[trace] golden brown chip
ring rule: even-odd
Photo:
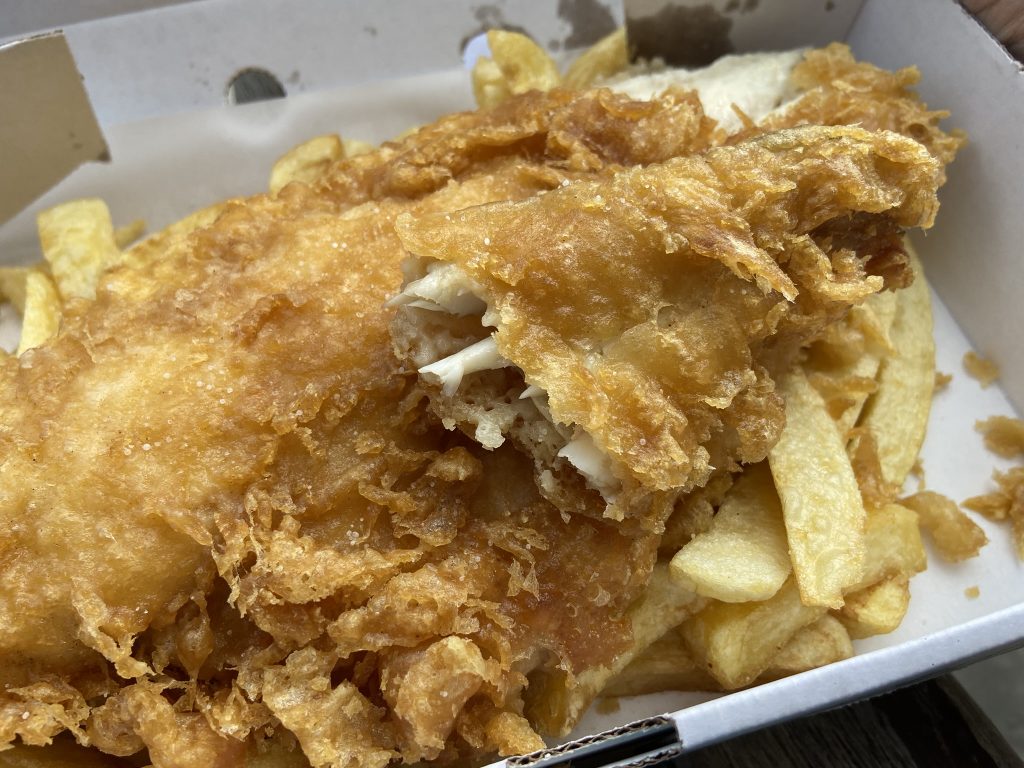
[[[577,57],[570,65],[566,71],[564,78],[565,87],[581,90],[590,87],[604,79],[625,69],[628,64],[628,51],[625,28],[620,28],[593,45]]]
[[[976,585],[968,587],[964,589],[964,596],[971,600],[977,599],[980,595],[980,588]]]
[[[983,434],[986,448],[1000,456],[1007,458],[1013,458],[1024,455],[1024,421],[1018,418],[1003,416],[993,416],[975,423],[975,429]]]
[[[935,392],[945,389],[949,385],[953,378],[952,374],[936,371],[935,378]]]
[[[962,363],[965,370],[970,376],[978,381],[982,388],[986,388],[996,381],[1000,375],[1000,371],[998,365],[993,361],[980,356],[972,350],[965,353]]]
[[[976,556],[988,540],[983,530],[958,508],[956,503],[947,497],[933,491],[922,491],[911,496],[902,499],[900,503],[918,514],[921,526],[930,533],[937,550],[944,559],[950,562],[957,562]]]

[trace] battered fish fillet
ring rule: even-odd
[[[492,448],[507,434],[536,459],[540,485],[562,509],[581,496],[560,493],[578,471],[607,503],[609,518],[644,517],[655,531],[678,494],[706,484],[714,472],[762,460],[779,437],[785,414],[772,379],[789,368],[799,350],[854,305],[881,289],[904,286],[910,278],[901,243],[902,228],[931,226],[942,166],[922,145],[897,134],[846,127],[806,127],[769,134],[746,142],[593,181],[582,181],[520,203],[501,203],[450,214],[399,217],[398,228],[404,244],[417,259],[395,325],[399,348],[432,390],[433,408],[449,424],[458,424]],[[438,348],[436,326],[447,322],[467,330],[455,351]]]
[[[521,713],[527,674],[558,670],[571,686],[574,675],[609,662],[630,640],[626,610],[641,592],[653,565],[658,538],[647,530],[600,520],[600,509],[566,517],[537,495],[529,463],[511,451],[487,453],[430,422],[416,377],[392,355],[385,299],[399,291],[404,251],[392,224],[402,212],[418,217],[498,200],[522,199],[580,177],[704,148],[713,129],[691,93],[640,103],[607,92],[528,94],[490,113],[450,116],[397,144],[338,164],[314,187],[292,183],[277,195],[228,201],[138,245],[98,285],[95,301],[69,301],[57,339],[0,364],[0,684],[0,745],[45,743],[61,731],[114,756],[146,750],[154,766],[239,765],[267,735],[293,740],[313,765],[382,766],[390,762],[527,751],[542,743]]]
[[[468,214],[455,222],[406,220],[402,234],[412,254],[393,332],[397,353],[420,371],[431,393],[431,407],[448,428],[460,428],[485,447],[496,447],[508,437],[534,457],[542,493],[565,511],[579,511],[582,497],[600,495],[613,518],[637,517],[657,531],[668,515],[671,540],[685,541],[707,523],[737,464],[761,460],[780,432],[784,415],[772,380],[817,333],[871,293],[905,286],[911,280],[899,239],[903,227],[930,225],[936,191],[963,138],[938,127],[946,112],[930,111],[910,88],[920,76],[914,67],[893,73],[854,59],[845,44],[807,52],[789,78],[796,97],[755,123],[731,133],[716,127],[709,144],[746,146],[736,154],[709,152],[708,163],[646,178],[560,192],[553,199]],[[854,134],[821,132],[809,140],[823,151],[818,164],[795,162],[804,148],[791,146],[789,160],[766,156],[799,139],[750,141],[779,130],[806,125],[859,127],[896,132],[918,143],[918,149],[890,134],[883,142],[904,155],[904,178],[891,177],[884,149],[872,168],[835,150]],[[803,221],[789,203],[837,192],[829,184],[844,185],[849,192],[834,197],[832,211]],[[718,285],[724,266],[732,268],[731,282]],[[630,235],[636,227],[647,232],[647,244]],[[906,209],[904,197],[915,199],[919,210]],[[587,214],[565,210],[579,203]],[[699,255],[697,273],[687,263]]]

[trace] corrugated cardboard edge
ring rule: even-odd
[[[25,39],[0,47],[0,145],[4,150],[0,188],[0,223],[4,222],[85,162],[109,159],[108,148],[63,33],[57,32]]]

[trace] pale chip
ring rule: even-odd
[[[737,604],[715,603],[682,624],[680,630],[695,660],[726,690],[733,690],[750,684],[769,667],[776,654],[799,630],[821,618],[825,613],[824,607],[804,605],[795,581],[790,579],[769,601]]]
[[[561,81],[557,66],[548,53],[527,36],[519,33],[500,30],[490,30],[486,35],[492,58],[481,58],[475,64],[472,73],[473,90],[478,106],[485,109],[495,107],[510,97],[532,90],[546,91],[558,86]]]
[[[966,515],[962,512],[954,501],[934,491],[923,491],[902,499],[900,503],[918,514],[921,527],[929,532],[940,556],[950,562],[957,562],[976,556],[988,540],[983,530]]]
[[[831,615],[825,615],[813,623],[798,631],[774,658],[769,666],[759,678],[759,682],[777,679],[813,669],[851,657],[854,653],[850,637],[843,624]]]
[[[43,211],[37,217],[38,232],[43,254],[50,266],[60,296],[65,301],[73,297],[94,299],[97,281],[103,272],[120,261],[121,252],[116,243],[109,210],[102,200],[91,198],[72,201]]]
[[[628,50],[625,29],[620,28],[594,44],[576,58],[566,71],[564,78],[565,87],[579,90],[583,90],[625,69],[628,65]]]
[[[980,595],[980,587],[976,585],[968,587],[964,589],[964,596],[971,600],[977,599]]]
[[[56,335],[59,329],[62,312],[60,297],[52,280],[41,271],[32,269],[27,275],[25,285],[25,300],[21,336],[17,351],[19,356],[27,350],[41,345]]]
[[[729,493],[713,519],[710,530],[697,536],[674,556],[670,565],[673,577],[699,594],[726,602],[742,602],[766,600],[775,594],[789,576],[791,569],[785,527],[779,500],[767,467],[762,463],[746,469]]]
[[[345,157],[345,147],[340,137],[333,133],[312,138],[292,148],[278,159],[273,165],[268,186],[271,194],[276,194],[289,183],[296,181],[309,184],[315,182],[331,164]]]
[[[779,440],[769,453],[769,463],[781,501],[795,577],[805,604],[835,608],[842,606],[843,592],[862,578],[864,566],[864,539],[865,511],[858,485],[846,452],[845,439],[840,434],[821,397],[799,368],[789,373],[780,388],[786,402],[786,425]]]
[[[898,487],[902,486],[919,453],[927,426],[935,380],[935,352],[929,289],[919,261],[907,243],[915,276],[911,286],[897,293],[897,311],[889,333],[896,351],[883,360],[878,378],[879,389],[868,400],[858,425],[868,428],[877,442],[879,458],[885,480]]]
[[[918,516],[914,511],[893,502],[880,507],[868,510],[865,532],[865,568],[862,580],[850,588],[851,593],[893,576],[909,577],[927,568],[927,556],[921,537]]]

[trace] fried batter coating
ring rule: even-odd
[[[568,678],[607,663],[627,642],[626,610],[644,587],[656,554],[656,536],[599,520],[600,510],[567,518],[538,495],[529,463],[511,450],[487,454],[430,422],[416,378],[392,353],[385,299],[399,290],[404,251],[392,224],[396,218],[532,196],[572,178],[704,146],[711,130],[693,96],[677,94],[648,104],[609,94],[527,94],[489,113],[451,116],[399,142],[334,165],[319,183],[293,183],[275,195],[228,201],[138,245],[98,285],[95,301],[69,301],[58,338],[0,366],[0,494],[5,524],[0,535],[0,743],[45,743],[62,730],[113,755],[132,755],[145,747],[156,766],[241,765],[249,746],[290,730],[313,765],[381,766],[393,760],[447,759],[536,748],[540,739],[522,716],[522,689],[531,670],[557,668]]]
[[[768,134],[748,142],[621,173],[602,181],[582,181],[519,203],[501,203],[451,214],[399,218],[397,226],[406,248],[417,257],[422,282],[439,261],[460,269],[465,287],[486,304],[476,333],[496,348],[486,367],[503,369],[497,392],[518,374],[518,392],[546,394],[546,415],[535,409],[531,422],[549,429],[546,439],[536,441],[513,420],[506,432],[537,458],[541,474],[573,464],[607,500],[611,518],[642,515],[658,530],[658,495],[704,486],[714,471],[761,460],[777,438],[785,417],[771,374],[785,369],[795,353],[853,305],[885,287],[907,284],[906,263],[899,237],[903,227],[931,226],[942,168],[921,144],[892,133],[849,128],[808,127]],[[473,370],[458,351],[450,360],[425,366],[412,349],[406,357],[434,387],[433,404],[441,418],[457,419],[460,382],[477,402]],[[402,328],[436,311],[406,304],[396,323]]]

